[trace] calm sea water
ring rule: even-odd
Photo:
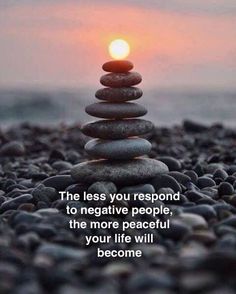
[[[26,121],[43,124],[62,122],[84,122],[94,119],[85,114],[84,109],[85,105],[95,102],[94,95],[95,89],[84,89],[82,90],[65,90],[51,91],[29,90],[0,90],[0,121],[1,125],[9,125]],[[159,90],[146,90],[144,96],[138,101],[147,107],[149,112],[146,118],[150,119],[158,125],[170,125],[180,123],[185,119],[190,119],[206,123],[220,122],[232,127],[236,126],[236,91],[216,91],[212,90],[206,91],[201,91]]]

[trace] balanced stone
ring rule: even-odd
[[[101,100],[103,100],[111,102],[122,102],[139,99],[143,94],[142,90],[140,88],[134,87],[123,87],[119,88],[104,88],[100,89],[95,93],[95,97]]]
[[[138,136],[153,131],[154,127],[152,122],[146,120],[140,119],[125,119],[123,120],[102,120],[89,123],[82,126],[82,132],[86,135],[92,137],[104,139],[119,139],[126,138],[132,136]]]
[[[139,184],[147,181],[155,177],[159,174],[166,173],[168,172],[168,167],[163,163],[154,159],[139,158],[126,161],[117,161],[101,160],[97,160],[86,162],[81,163],[74,166],[71,171],[71,175],[73,179],[79,182],[92,183],[98,181],[110,181],[116,184],[125,185]]]
[[[91,140],[85,145],[85,149],[89,155],[93,156],[97,158],[101,158],[117,160],[126,160],[146,154],[150,152],[152,146],[150,142],[144,139],[140,138],[127,138],[129,139],[117,140],[105,140],[95,139]]]
[[[112,61],[111,61],[104,63],[102,67],[104,71],[109,72],[120,73],[127,72],[133,69],[133,63],[127,60],[114,60]]]
[[[127,103],[114,103],[104,102],[100,102],[98,103],[94,103],[86,107],[85,110],[87,113],[93,116],[101,118],[111,118],[109,119],[116,118],[114,119],[128,118],[137,117],[145,115],[147,112],[146,108],[140,105],[139,104],[126,102]]]
[[[107,87],[115,87],[113,88],[120,87],[128,87],[133,86],[139,84],[142,80],[142,78],[140,74],[136,72],[130,72],[126,73],[110,73],[102,76],[100,80],[101,84]]]

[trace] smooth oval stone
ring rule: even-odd
[[[201,176],[203,177],[199,177],[197,181],[197,186],[201,188],[202,190],[202,188],[215,186],[216,184],[214,180],[206,176]]]
[[[120,139],[129,137],[142,135],[146,133],[150,132],[154,129],[154,125],[149,121],[141,119],[126,119],[124,120],[102,120],[89,123],[82,126],[82,132],[86,135],[92,137],[104,139]]]
[[[183,212],[185,213],[181,213],[178,217],[180,219],[187,225],[194,229],[207,229],[208,225],[208,224],[205,219],[201,216],[197,214],[189,213]]]
[[[46,179],[41,183],[43,184],[47,187],[52,187],[59,191],[62,190],[63,190],[67,187],[75,183],[72,179],[70,175],[58,175],[50,177]]]
[[[7,143],[2,146],[1,145],[0,152],[0,156],[23,156],[25,153],[25,149],[24,145],[20,142],[16,141],[12,141]]]
[[[1,205],[0,209],[0,213],[1,213],[8,210],[15,210],[22,204],[28,203],[33,201],[33,196],[30,194],[23,194],[23,195],[16,197],[6,201]]]
[[[191,178],[185,174],[182,173],[177,171],[172,171],[168,174],[171,176],[176,179],[179,183],[185,185],[189,182],[191,182]]]
[[[174,192],[182,192],[182,190],[181,186],[177,181],[176,179],[168,175],[159,175],[153,179],[151,183],[154,187],[156,191],[157,191],[162,188],[170,188],[174,190]]]
[[[179,171],[181,168],[181,163],[176,159],[172,157],[168,156],[161,156],[157,158],[159,160],[165,163],[168,167],[170,171]]]
[[[105,140],[95,139],[91,140],[85,145],[85,149],[89,155],[99,158],[118,160],[125,160],[140,156],[149,153],[152,147],[151,143],[144,139],[140,138],[128,138],[130,139],[116,140]]]
[[[228,176],[227,172],[225,170],[221,169],[217,169],[214,173],[213,175],[214,179],[219,178],[223,180],[225,180]]]
[[[128,71],[132,70],[134,66],[133,63],[127,60],[111,60],[113,61],[109,61],[103,64],[102,69],[107,72],[120,73],[128,72]]]
[[[207,220],[213,219],[217,217],[217,214],[213,207],[210,205],[205,204],[201,204],[199,205],[195,205],[190,207],[184,208],[184,210],[183,211],[187,213],[191,213],[199,215],[203,217]]]
[[[197,183],[198,177],[197,173],[195,171],[191,170],[188,170],[183,173],[192,179],[191,180],[195,185]]]
[[[218,192],[219,196],[228,195],[230,195],[234,194],[234,188],[230,183],[226,182],[222,182],[219,186],[218,188]]]
[[[154,159],[140,159],[134,159],[130,161],[118,161],[98,160],[86,162],[81,163],[74,166],[71,171],[71,175],[73,179],[79,182],[92,183],[99,181],[110,181],[116,184],[126,185],[139,184],[145,182],[150,179],[153,178],[159,174],[166,173],[168,172],[168,167],[163,163]]]
[[[134,87],[123,87],[119,88],[104,88],[100,89],[95,93],[95,97],[101,100],[104,100],[110,102],[122,102],[139,99],[143,94],[142,90],[140,88]]]
[[[140,74],[136,72],[129,72],[127,73],[111,73],[104,75],[100,78],[100,81],[103,86],[110,87],[115,87],[113,88],[120,87],[128,87],[133,86],[139,84],[142,80],[142,78]]]
[[[171,224],[169,228],[167,229],[161,229],[160,232],[161,235],[166,238],[174,240],[179,241],[183,239],[188,235],[191,233],[191,229],[188,225],[181,221],[176,219],[172,219],[174,220],[171,220]]]
[[[102,102],[98,102],[100,103],[95,103],[90,105],[85,108],[86,113],[93,116],[101,118],[119,119],[126,118],[139,117],[145,115],[147,112],[146,108],[140,105],[139,104],[126,102],[127,103],[116,103]]]

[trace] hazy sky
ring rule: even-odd
[[[0,87],[39,87],[84,87],[92,85],[97,86],[101,72],[101,64],[110,59],[107,50],[107,45],[113,38],[122,37],[129,41],[131,46],[131,53],[129,57],[135,64],[135,69],[143,75],[144,86],[185,87],[205,87],[236,88],[236,0],[122,0],[91,0],[0,0]]]

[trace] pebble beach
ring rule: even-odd
[[[226,128],[220,124],[208,126],[191,121],[184,121],[181,125],[169,127],[156,128],[142,138],[149,140],[153,148],[146,158],[157,159],[169,167],[169,171],[150,180],[131,188],[121,182],[115,183],[101,181],[91,184],[79,183],[71,177],[71,170],[74,165],[84,162],[90,159],[84,150],[84,146],[89,139],[80,131],[80,124],[68,125],[62,124],[55,126],[39,126],[26,123],[0,130],[0,293],[29,294],[53,293],[64,294],[87,293],[158,293],[167,294],[180,293],[235,294],[236,252],[236,130]],[[170,229],[152,230],[154,237],[154,244],[141,244],[142,258],[104,258],[100,259],[96,257],[97,245],[85,246],[84,234],[93,235],[93,231],[71,230],[68,225],[69,218],[65,210],[68,201],[60,201],[59,191],[68,191],[72,193],[128,191],[134,189],[139,192],[154,193],[180,192],[180,202],[154,203],[170,207],[173,212],[170,222]],[[138,244],[115,244],[111,242],[99,248],[132,249]],[[105,216],[101,218],[120,222],[124,221],[122,215]],[[120,206],[131,207],[135,204],[131,201],[123,201]],[[101,230],[100,235],[114,234],[110,231]],[[93,205],[93,203],[77,202],[79,206]],[[145,233],[141,231],[130,230],[130,234]],[[140,201],[139,206],[148,206],[144,201]],[[106,201],[98,204],[105,207]],[[142,216],[142,221],[149,220]],[[89,222],[89,218],[82,219]],[[140,220],[138,215],[136,221]]]

